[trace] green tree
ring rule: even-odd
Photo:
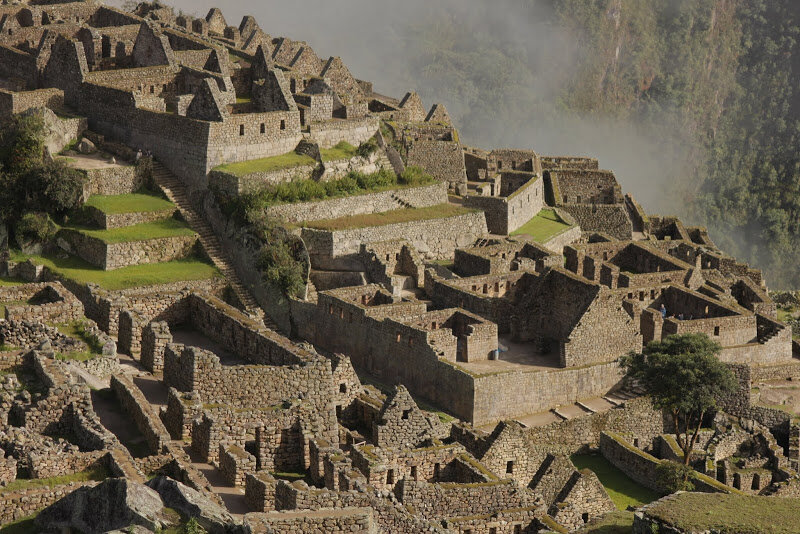
[[[688,466],[691,451],[695,443],[705,415],[714,410],[720,397],[731,393],[738,387],[738,383],[730,368],[717,359],[722,347],[704,334],[669,335],[665,340],[649,342],[642,353],[632,353],[622,358],[620,363],[629,378],[636,380],[642,385],[651,397],[656,408],[665,410],[671,415],[676,439],[684,454],[684,464]]]
[[[670,461],[663,461],[658,466],[656,470],[656,476],[658,485],[667,495],[679,491],[692,491],[696,488],[693,483],[688,479],[693,470],[689,466]]]

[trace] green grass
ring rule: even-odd
[[[8,523],[0,527],[0,534],[34,534],[39,532],[39,531],[34,522],[36,514],[34,514]]]
[[[226,164],[216,167],[214,170],[225,172],[239,176],[244,176],[252,173],[261,172],[272,172],[302,166],[316,166],[316,161],[309,156],[292,152],[282,155],[242,162]]]
[[[335,146],[329,149],[322,149],[321,152],[322,162],[341,160],[348,160],[355,156],[357,152],[357,148],[344,141],[342,141]]]
[[[130,226],[105,230],[100,230],[88,229],[80,227],[72,228],[88,236],[96,238],[108,244],[141,241],[163,238],[189,236],[195,235],[195,233],[185,222],[172,218]]]
[[[94,195],[90,197],[85,206],[93,207],[107,214],[118,214],[165,211],[175,209],[174,204],[154,194],[132,193],[131,194],[115,195]]]
[[[684,493],[667,502],[658,503],[649,509],[649,514],[682,530],[701,531],[713,530],[722,534],[755,534],[759,533],[786,534],[800,532],[800,521],[797,516],[797,512],[800,508],[800,499],[796,498],[764,497],[739,495],[696,493]]]
[[[551,209],[543,209],[532,219],[517,230],[511,233],[511,235],[518,235],[525,234],[530,236],[537,242],[542,243],[561,233],[571,227],[567,224]]]
[[[19,479],[11,482],[4,487],[0,488],[0,494],[35,488],[52,488],[56,486],[74,482],[101,481],[111,476],[110,472],[105,468],[101,466],[95,466],[80,472],[68,475],[39,479]]]
[[[588,469],[594,472],[619,510],[626,510],[628,506],[638,507],[651,502],[659,498],[659,494],[642,486],[631,479],[600,455],[572,455],[571,460],[579,470]]]
[[[579,530],[579,534],[631,534],[632,528],[634,517],[633,512],[625,511],[617,511],[606,515],[598,522]]]
[[[286,480],[291,482],[304,479],[307,475],[305,473],[289,472],[269,472],[274,478],[279,479]]]
[[[102,354],[102,347],[97,338],[91,335],[86,331],[84,322],[79,320],[66,324],[57,325],[57,329],[63,334],[75,339],[82,341],[87,345],[87,350],[83,351],[74,351],[67,353],[57,353],[55,358],[64,361],[88,361]]]
[[[314,221],[303,224],[307,227],[324,230],[343,230],[410,222],[429,219],[436,219],[462,215],[475,211],[450,204],[443,204],[424,208],[416,208],[395,210],[387,212],[372,214],[365,214],[333,219]]]
[[[165,284],[182,281],[202,280],[221,276],[216,267],[204,261],[194,258],[190,258],[163,263],[136,265],[110,271],[105,271],[75,257],[61,258],[50,256],[29,256],[14,252],[12,256],[13,261],[21,262],[29,259],[36,264],[44,265],[53,271],[67,279],[83,284],[94,283],[107,290],[118,290],[130,288]]]
[[[8,287],[20,285],[26,283],[23,281],[7,277],[0,276],[0,287]]]

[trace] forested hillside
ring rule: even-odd
[[[543,152],[578,150],[600,156],[603,165],[617,171],[624,186],[642,199],[649,212],[673,212],[693,223],[706,224],[721,247],[765,270],[772,287],[800,287],[800,164],[796,155],[798,129],[800,2],[788,0],[506,0],[471,8],[467,14],[434,7],[402,34],[409,51],[408,78],[418,80],[425,102],[445,101],[462,130],[462,138],[473,144],[530,146]]]

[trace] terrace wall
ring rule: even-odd
[[[362,243],[368,243],[402,239],[408,240],[424,257],[435,259],[450,259],[456,248],[470,245],[488,232],[484,215],[480,211],[446,218],[422,220],[411,222],[333,231],[304,228],[301,234],[312,256],[335,257],[357,254]]]
[[[59,236],[70,246],[67,252],[74,254],[86,261],[105,270],[112,270],[134,265],[168,262],[186,257],[190,254],[199,238],[195,235],[170,237],[118,243],[106,243],[101,240],[75,230],[64,229],[59,232]]]
[[[368,193],[327,200],[277,205],[266,208],[267,216],[290,223],[340,218],[353,215],[379,213],[398,209],[404,207],[423,208],[447,203],[447,183],[437,183],[420,187],[401,188],[373,193]]]

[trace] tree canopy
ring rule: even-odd
[[[628,377],[639,382],[651,397],[655,407],[665,410],[671,414],[678,443],[684,453],[684,463],[689,464],[690,453],[705,416],[716,408],[718,399],[733,392],[738,386],[738,382],[729,367],[718,359],[722,347],[704,334],[669,335],[665,340],[649,342],[642,353],[632,353],[622,358],[621,363]]]

